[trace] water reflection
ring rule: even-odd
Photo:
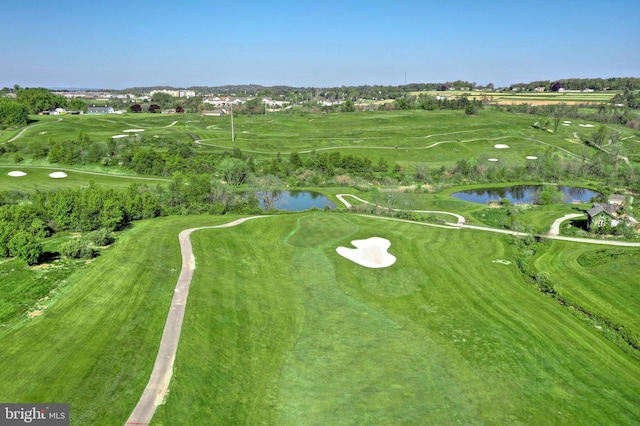
[[[289,211],[304,211],[314,208],[323,209],[327,206],[333,209],[337,206],[321,193],[308,191],[285,191],[273,191],[267,194],[261,192],[255,193],[260,202],[260,207],[264,209],[266,204],[272,204],[272,208]]]
[[[543,187],[542,185],[516,185],[516,186],[496,188],[486,188],[476,189],[458,192],[451,194],[455,198],[475,203],[486,204],[490,201],[498,201],[503,198],[509,199],[512,204],[525,204],[537,202],[538,198]],[[600,193],[586,188],[563,186],[556,187],[564,193],[564,199],[563,203],[571,203],[575,202],[586,203],[590,202],[593,198],[600,195]]]

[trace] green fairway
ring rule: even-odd
[[[339,114],[275,114],[234,116],[236,139],[232,143],[230,117],[160,114],[42,117],[24,129],[4,132],[0,138],[0,191],[34,192],[96,185],[122,190],[133,184],[166,186],[157,191],[174,204],[199,184],[221,183],[222,150],[250,156],[257,168],[296,150],[305,161],[322,152],[363,157],[375,164],[381,157],[390,169],[370,176],[359,175],[307,182],[338,205],[338,211],[277,214],[231,228],[199,230],[192,234],[196,265],[169,393],[153,419],[155,425],[252,424],[294,425],[305,424],[631,424],[640,419],[639,296],[633,279],[640,271],[637,249],[609,248],[554,240],[532,257],[527,277],[515,264],[523,254],[507,235],[460,228],[441,229],[429,225],[364,217],[346,212],[336,195],[351,193],[374,205],[348,198],[357,208],[447,211],[462,214],[470,224],[481,222],[487,206],[454,199],[449,194],[462,189],[515,184],[497,169],[537,167],[526,155],[558,164],[596,150],[581,142],[595,131],[579,120],[559,126],[555,133],[532,128],[537,116],[484,110],[471,117],[459,111],[400,111]],[[73,425],[123,424],[138,400],[150,375],[180,268],[178,233],[184,229],[232,222],[239,215],[213,216],[173,216],[135,222],[93,261],[29,267],[14,258],[0,263],[0,280],[5,287],[0,307],[0,402],[69,401]],[[109,162],[81,162],[68,167],[30,156],[55,142],[73,143],[80,132],[106,145],[117,140],[147,152],[186,148],[185,167],[199,163],[200,179],[169,186],[172,168],[158,168],[157,177],[139,176],[115,157]],[[369,237],[387,238],[396,263],[387,268],[369,269],[340,256],[335,249]],[[545,234],[553,221],[566,214],[585,211],[590,205],[553,205],[513,209],[520,229]],[[463,159],[495,174],[490,184],[455,175],[454,167]],[[618,126],[629,157],[635,153],[638,132]],[[553,298],[544,295],[530,277],[543,272],[556,293]],[[187,214],[205,200],[170,205],[169,214]],[[52,255],[69,235],[62,233],[44,241]],[[445,213],[415,214],[430,222],[456,221]],[[3,201],[27,205],[25,194],[6,192]],[[412,180],[419,167],[443,178]],[[603,183],[582,176],[581,186],[600,187]],[[63,171],[68,177],[55,179],[49,173]],[[293,187],[302,168],[289,176]],[[207,203],[221,194],[208,192]]]
[[[133,184],[151,185],[166,184],[169,179],[142,177],[84,170],[72,169],[64,167],[59,168],[53,167],[36,167],[20,165],[0,165],[0,190],[15,190],[31,192],[37,189],[41,191],[83,187],[88,185],[92,181],[98,185],[118,189],[125,189]],[[50,173],[62,172],[67,176],[63,178],[51,178]],[[9,176],[10,172],[20,171],[27,174],[19,177]]]
[[[245,224],[229,230],[199,231],[192,236],[197,263],[169,398],[154,418],[154,424],[333,424],[448,423],[485,424],[631,423],[640,414],[636,390],[640,384],[640,365],[592,329],[525,282],[513,263],[511,249],[504,237],[470,231],[444,230],[409,224],[397,224],[355,217],[294,215]],[[378,236],[391,240],[390,252],[399,259],[392,267],[376,270],[361,267],[335,254],[338,245],[350,246],[350,240]],[[324,244],[314,220],[328,230]]]
[[[156,141],[174,140],[191,143],[193,135],[199,139],[198,150],[204,152],[239,149],[257,159],[270,158],[279,153],[286,155],[294,150],[305,156],[312,152],[333,151],[370,158],[374,162],[383,155],[389,165],[397,163],[407,170],[413,170],[418,163],[428,164],[432,167],[451,166],[461,158],[474,158],[486,165],[521,165],[526,163],[525,156],[540,156],[548,150],[577,158],[581,155],[583,147],[578,138],[590,136],[594,129],[582,127],[583,122],[578,120],[566,125],[559,126],[556,133],[544,132],[531,127],[540,118],[534,115],[506,113],[494,110],[483,110],[476,116],[466,116],[459,111],[412,111],[366,112],[346,114],[303,114],[239,115],[234,118],[235,140],[231,142],[231,124],[229,116],[211,117],[192,114],[176,115],[137,114],[102,116],[67,116],[57,119],[50,117],[38,117],[38,122],[29,125],[12,143],[19,148],[28,148],[26,152],[47,146],[56,141],[69,142],[83,132],[93,141],[109,141],[113,137],[126,136],[128,142],[144,140],[145,146],[153,146]],[[634,132],[621,127],[620,138],[633,148]],[[9,153],[0,158],[0,163],[18,165]],[[16,137],[13,133],[0,136],[0,145]],[[511,149],[495,149],[494,144],[507,144]],[[487,158],[496,158],[498,163],[488,163]],[[136,129],[144,131],[125,133]]]

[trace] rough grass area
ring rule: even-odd
[[[58,401],[71,403],[71,425],[110,425],[123,424],[138,400],[149,378],[169,305],[180,269],[178,233],[194,224],[211,225],[227,219],[207,217],[180,217],[139,222],[131,229],[120,235],[118,241],[90,264],[66,278],[66,282],[40,315],[0,329],[0,364],[7,368],[0,369],[0,401],[18,402],[22,401],[37,402]]]
[[[631,248],[598,248],[590,246],[570,244],[556,241],[550,250],[539,258],[535,264],[536,268],[548,272],[550,281],[559,296],[566,299],[568,303],[576,306],[613,326],[622,327],[623,333],[640,346],[640,317],[637,310],[640,305],[640,288],[637,284],[640,267],[638,262],[640,250]]]
[[[640,382],[640,365],[594,329],[549,298],[542,295],[518,272],[507,237],[472,231],[442,229],[349,216],[349,222],[358,226],[356,233],[347,237],[350,228],[339,214],[318,213],[327,232],[327,244],[322,244],[312,216],[300,214],[247,223],[232,229],[199,231],[192,236],[198,265],[192,286],[170,394],[154,419],[154,424],[438,424],[486,424],[631,423],[640,415],[640,399],[636,392]],[[376,235],[392,241],[390,252],[399,259],[392,267],[376,270],[361,267],[335,254],[335,246]],[[308,237],[314,244],[292,246],[291,240],[303,241]]]

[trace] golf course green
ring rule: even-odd
[[[341,207],[334,211],[282,212],[224,229],[201,229],[191,233],[195,267],[168,394],[157,408],[151,425],[229,425],[476,424],[481,425],[636,424],[640,418],[639,293],[634,277],[639,275],[638,248],[601,246],[540,238],[545,249],[530,256],[527,273],[518,266],[523,254],[514,236],[447,224],[461,214],[470,224],[481,225],[485,207],[450,198],[454,186],[435,193],[427,189],[395,193],[392,201],[384,192],[333,185],[321,191]],[[134,221],[115,233],[115,244],[100,248],[98,257],[57,272],[55,264],[23,266],[13,259],[0,259],[0,284],[25,290],[32,281],[56,280],[49,295],[27,303],[0,305],[0,313],[9,318],[0,328],[0,402],[69,402],[72,425],[121,425],[126,422],[149,381],[181,267],[179,233],[185,229],[221,225],[247,216],[237,214],[193,215],[176,209],[174,215]],[[531,128],[532,116],[492,111],[471,117],[447,112],[396,112],[376,113],[237,116],[237,139],[231,142],[229,117],[174,116],[66,117],[61,120],[45,118],[19,136],[17,131],[3,134],[2,147],[10,143],[25,151],[64,140],[82,130],[93,140],[107,140],[134,128],[120,143],[168,151],[175,148],[164,142],[173,138],[193,149],[193,156],[240,150],[258,163],[297,152],[307,159],[322,150],[386,161],[412,173],[423,164],[434,170],[472,157],[488,169],[502,165],[528,165],[526,156],[556,153],[558,161],[579,158],[584,146],[570,139],[583,128],[561,126],[556,135]],[[135,184],[170,191],[171,175],[150,176],[98,163],[64,166],[29,157],[18,160],[5,153],[0,164],[1,190],[22,193],[84,187],[90,183],[123,191]],[[372,237],[387,239],[396,262],[385,268],[367,268],[342,256],[335,250]],[[434,220],[412,222],[354,214],[343,209],[338,195],[351,193],[347,200],[357,206],[378,205],[423,211]],[[522,210],[523,232],[547,232],[552,221],[585,205],[550,205]],[[51,252],[75,235],[70,229],[46,241]],[[531,277],[544,276],[555,292],[550,298]],[[625,145],[638,145],[636,134],[622,129]],[[68,177],[53,179],[49,174],[62,170]],[[213,172],[207,179],[220,185],[220,176]]]

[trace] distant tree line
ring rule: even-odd
[[[611,90],[622,91],[627,90],[631,91],[636,90],[640,90],[640,78],[632,77],[625,77],[621,78],[576,78],[556,80],[557,81],[545,80],[535,81],[527,83],[517,83],[509,86],[509,90],[532,91],[542,86],[547,91],[559,91],[560,89],[571,90],[592,90],[596,91]]]

